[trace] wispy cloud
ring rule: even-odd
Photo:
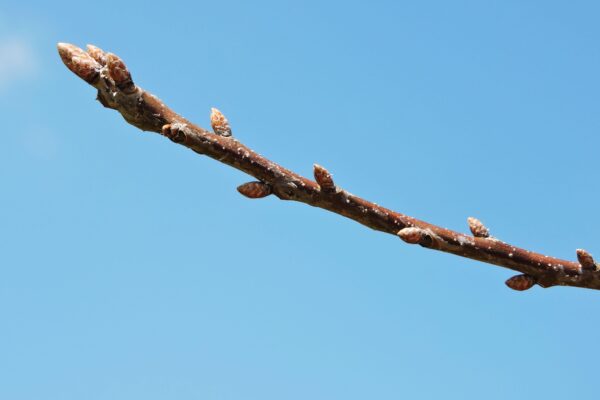
[[[32,77],[36,72],[38,63],[32,45],[25,39],[17,37],[0,37],[0,92],[11,84]]]

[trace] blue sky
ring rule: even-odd
[[[227,114],[236,136],[255,150],[308,177],[315,162],[326,166],[343,188],[388,207],[463,232],[469,215],[480,218],[500,240],[570,260],[579,246],[600,255],[597,167],[600,93],[599,4],[593,1],[251,2],[171,2],[154,5],[137,2],[26,2],[5,3],[0,9],[0,105],[4,116],[0,147],[0,241],[0,398],[14,400],[129,399],[469,399],[596,398],[600,293],[576,288],[533,289],[519,294],[503,286],[511,271],[411,246],[324,211],[271,198],[250,202],[234,190],[249,179],[244,174],[172,144],[158,135],[138,131],[94,101],[95,92],[65,69],[55,51],[56,42],[93,43],[124,58],[136,82],[200,125],[207,126],[211,106]]]

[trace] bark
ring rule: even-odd
[[[283,200],[297,201],[342,215],[375,230],[399,236],[405,242],[507,268],[522,273],[506,281],[507,286],[516,290],[526,290],[536,284],[542,287],[561,286],[571,286],[594,289],[600,289],[600,268],[589,253],[580,249],[576,251],[578,262],[563,260],[522,249],[499,240],[489,235],[489,230],[476,218],[468,218],[468,225],[473,235],[468,235],[443,228],[385,208],[354,195],[336,186],[331,174],[324,167],[314,164],[314,181],[303,177],[263,157],[235,139],[225,116],[216,109],[212,110],[211,119],[212,131],[197,126],[174,112],[156,97],[135,84],[124,62],[114,54],[107,53],[94,46],[88,46],[87,52],[73,45],[60,43],[58,49],[63,62],[75,74],[98,90],[97,98],[103,106],[117,110],[127,122],[142,130],[156,132],[185,147],[249,174],[258,180],[237,187],[239,192],[248,198],[261,198],[272,194]]]

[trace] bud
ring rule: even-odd
[[[232,132],[231,128],[227,119],[219,110],[215,108],[211,108],[211,116],[210,114],[211,125],[215,134],[226,137],[232,136]]]
[[[64,64],[74,73],[79,77],[92,85],[98,78],[101,65],[88,54],[81,49],[71,44],[63,43],[58,43],[57,47],[60,56]]]
[[[475,218],[471,217],[470,216],[467,220],[471,233],[476,237],[486,238],[489,237],[489,231],[487,227],[485,227],[481,221]]]
[[[241,185],[237,187],[238,192],[247,197],[253,199],[262,198],[267,196],[272,193],[271,186],[265,183],[258,181],[252,181],[254,182],[249,182]]]
[[[185,132],[181,129],[184,124],[175,123],[173,124],[166,124],[162,126],[161,130],[161,134],[168,138],[172,141],[176,143],[181,143],[186,140],[186,136]]]
[[[314,164],[314,176],[316,181],[319,185],[322,191],[329,192],[333,192],[336,188],[334,182],[330,173],[323,167],[317,164]]]
[[[89,44],[85,47],[87,47],[87,53],[97,62],[102,66],[106,65],[107,61],[105,52],[99,48],[93,45]]]
[[[584,270],[590,270],[595,271],[596,269],[596,265],[592,256],[592,255],[585,250],[583,249],[577,249],[576,251],[578,260]]]
[[[517,275],[510,278],[504,283],[513,290],[522,291],[529,289],[535,285],[536,281],[532,276],[525,274],[520,274],[522,275]]]
[[[118,89],[119,89],[125,93],[131,93],[135,90],[135,86],[132,80],[132,77],[125,64],[119,57],[111,53],[107,53],[106,57],[109,75],[114,82]]]
[[[170,134],[171,130],[171,124],[166,124],[162,126],[161,131],[162,135],[167,136],[167,138]]]
[[[422,241],[424,237],[424,233],[422,229],[415,227],[408,227],[400,230],[397,234],[401,239],[407,243],[412,244],[418,244]]]

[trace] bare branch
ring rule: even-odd
[[[129,71],[121,58],[89,45],[87,53],[73,45],[61,43],[57,47],[62,60],[71,71],[98,90],[97,98],[105,107],[117,110],[127,122],[142,130],[160,133],[174,142],[249,174],[259,180],[239,186],[238,190],[247,197],[258,198],[273,194],[283,200],[293,200],[336,213],[356,221],[375,230],[399,236],[405,242],[508,268],[523,273],[508,280],[506,284],[515,290],[525,290],[536,284],[543,287],[558,286],[573,286],[600,290],[600,273],[590,254],[580,249],[577,253],[579,262],[569,261],[547,256],[516,247],[489,236],[489,231],[481,222],[471,217],[468,221],[473,236],[446,229],[385,208],[351,194],[335,185],[329,171],[315,164],[314,169],[316,182],[303,177],[265,158],[231,137],[231,130],[226,118],[217,110],[213,109],[211,120],[214,133],[195,125],[168,108],[158,98],[134,84]]]

